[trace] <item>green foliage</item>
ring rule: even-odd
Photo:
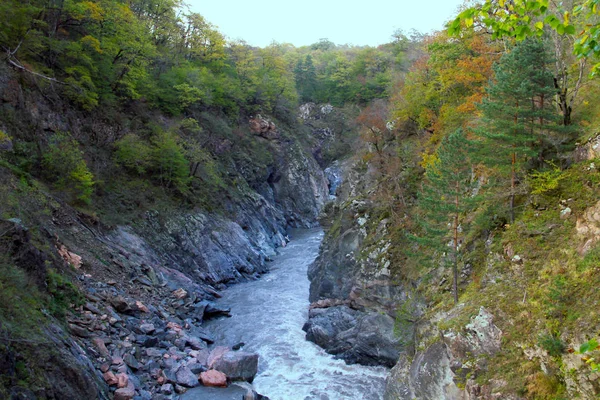
[[[448,29],[451,35],[458,35],[466,28],[471,28],[476,21],[490,31],[494,38],[510,37],[521,40],[534,36],[542,37],[547,27],[560,35],[576,37],[572,52],[579,58],[598,58],[600,54],[600,28],[597,22],[597,17],[600,13],[599,0],[587,0],[580,2],[572,8],[572,14],[569,9],[569,3],[562,2],[549,4],[549,0],[523,0],[503,1],[487,0],[482,4],[468,8],[461,12],[449,25]],[[593,74],[597,73],[600,64],[596,63],[591,70]],[[577,19],[581,19],[585,23],[578,23]]]
[[[37,331],[42,315],[40,311],[42,304],[42,297],[35,285],[31,283],[25,272],[6,260],[3,256],[0,260],[0,330],[6,330],[14,337],[23,338],[27,338]]]
[[[423,234],[414,238],[417,242],[440,253],[450,252],[449,257],[444,257],[445,261],[451,263],[454,277],[453,290],[455,302],[458,302],[458,265],[462,250],[463,233],[467,228],[464,223],[466,214],[475,208],[477,199],[471,195],[475,184],[472,180],[470,156],[471,143],[467,140],[463,131],[459,130],[443,139],[437,154],[437,160],[430,165],[426,171],[424,184],[418,198],[418,204],[423,214],[420,224],[423,230]]]
[[[529,176],[530,181],[531,193],[534,194],[542,194],[554,190],[558,188],[560,183],[566,176],[561,169],[554,164],[550,162],[551,168],[544,171],[536,170],[532,171]]]
[[[49,310],[54,314],[58,316],[64,316],[67,310],[73,307],[79,307],[85,303],[85,298],[78,288],[65,277],[53,269],[48,269],[47,274],[47,289],[50,296]]]
[[[560,338],[554,335],[546,334],[541,334],[538,340],[539,345],[547,351],[550,356],[554,357],[558,357],[563,354],[566,348],[565,344],[564,344]]]
[[[148,144],[135,134],[128,134],[115,143],[115,155],[114,153],[115,162],[131,171],[141,175],[145,173],[147,169],[151,166],[152,158],[152,149]]]
[[[83,153],[79,148],[79,143],[67,135],[62,133],[57,133],[50,140],[49,146],[43,156],[42,163],[47,178],[56,183],[58,188],[71,194],[75,199],[84,203],[90,203],[94,185],[93,175],[89,170],[83,157]]]
[[[514,221],[514,209],[518,177],[528,161],[536,157],[540,158],[553,137],[551,133],[560,131],[558,116],[551,102],[555,92],[553,77],[549,69],[551,62],[544,44],[538,40],[530,39],[520,43],[501,58],[494,68],[495,80],[487,89],[488,96],[479,106],[483,115],[479,128],[475,131],[480,138],[476,157],[493,170],[501,180],[499,184],[504,186],[510,199],[511,221]]]
[[[190,179],[188,162],[185,157],[183,150],[172,133],[161,131],[154,136],[152,140],[153,147],[151,155],[153,171],[164,187],[172,187],[183,193],[187,192]]]

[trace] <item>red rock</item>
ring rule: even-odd
[[[214,387],[227,387],[227,379],[226,375],[221,372],[214,370],[209,370],[200,374],[199,379],[201,383],[205,386]]]
[[[92,339],[92,342],[100,354],[105,357],[109,357],[111,355],[106,347],[104,340],[101,338],[97,337]]]
[[[148,308],[140,301],[136,301],[135,304],[139,311],[141,311],[145,313],[149,313],[150,312]]]
[[[104,373],[108,371],[110,367],[111,366],[107,363],[103,363],[100,367],[100,370]]]
[[[112,371],[108,371],[103,374],[103,377],[106,383],[110,386],[117,385],[118,383],[118,379],[114,374]]]
[[[114,356],[113,358],[112,356],[112,364],[115,365],[122,365],[124,362],[122,358],[123,357],[118,356]]]
[[[184,299],[189,294],[182,288],[180,288],[172,292],[173,296],[177,298],[178,299]]]
[[[82,257],[74,253],[68,251],[68,249],[63,245],[59,245],[61,246],[57,249],[59,254],[68,264],[72,266],[76,269],[80,268],[82,264]]]
[[[127,375],[123,373],[121,373],[116,376],[118,380],[117,386],[119,387],[117,388],[123,388],[127,387],[129,383],[129,379]]]
[[[213,366],[218,359],[219,359],[225,354],[230,351],[230,347],[220,346],[216,346],[212,351],[209,356],[207,360],[207,364],[209,368],[213,368]]]
[[[113,400],[131,400],[135,395],[135,386],[130,381],[127,386],[127,387],[117,389],[114,394]]]

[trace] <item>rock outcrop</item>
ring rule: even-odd
[[[395,321],[398,310],[403,304],[413,313],[418,313],[419,306],[403,285],[395,283],[392,277],[388,252],[390,247],[387,237],[387,219],[373,219],[369,214],[370,203],[359,195],[365,182],[365,176],[352,169],[352,165],[344,165],[346,173],[344,181],[337,191],[339,195],[336,205],[328,209],[323,221],[328,230],[318,258],[309,269],[311,308],[308,321],[304,327],[308,339],[318,344],[330,353],[352,363],[393,366],[402,352],[408,350],[412,341],[413,328],[410,322],[399,328]]]
[[[435,329],[431,330],[429,324],[441,320],[453,319],[453,315],[442,313],[429,321],[425,321],[421,329],[421,341],[430,343],[411,357],[407,354],[402,355],[388,377],[384,399],[389,400],[434,399],[445,400],[470,400],[481,399],[490,400],[499,398],[494,391],[508,382],[493,381],[482,385],[476,382],[477,375],[486,368],[487,359],[501,351],[502,332],[494,323],[494,317],[485,308],[481,307],[478,314],[459,330],[450,329],[440,332]]]

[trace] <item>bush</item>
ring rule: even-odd
[[[176,140],[173,134],[168,132],[159,132],[153,139],[154,147],[152,151],[152,168],[157,174],[164,186],[169,187],[173,187],[182,192],[186,192],[190,181],[189,172],[189,166],[184,154],[183,150]]]
[[[48,269],[47,282],[48,291],[51,297],[51,301],[49,305],[50,311],[57,316],[64,316],[68,308],[82,306],[85,302],[84,297],[77,287],[66,278],[52,269]]]
[[[553,335],[547,334],[542,334],[539,338],[538,342],[540,346],[546,350],[550,356],[555,357],[559,357],[565,350],[565,345],[560,338]]]
[[[152,160],[152,151],[151,147],[135,134],[128,134],[118,141],[115,144],[116,149],[114,157],[116,163],[131,171],[141,175],[150,167]]]
[[[90,202],[93,191],[94,184],[93,175],[89,170],[83,157],[83,153],[79,148],[78,142],[65,134],[59,133],[54,136],[51,140],[48,148],[42,159],[42,165],[45,169],[45,173],[48,179],[56,183],[59,189],[67,191],[78,200],[86,204]]]

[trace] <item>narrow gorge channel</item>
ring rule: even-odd
[[[231,308],[232,317],[212,321],[205,326],[215,335],[217,343],[232,346],[241,342],[245,343],[243,350],[259,353],[259,372],[253,383],[257,391],[273,400],[294,399],[351,399],[360,398],[365,400],[382,398],[387,370],[382,367],[367,367],[359,365],[347,365],[344,361],[335,359],[313,343],[306,341],[302,327],[307,318],[309,283],[307,276],[307,269],[317,256],[324,233],[320,229],[292,230],[292,240],[270,264],[270,271],[258,280],[234,285],[223,292],[223,298],[218,301],[219,305]],[[203,387],[186,392],[185,399],[198,399]]]

